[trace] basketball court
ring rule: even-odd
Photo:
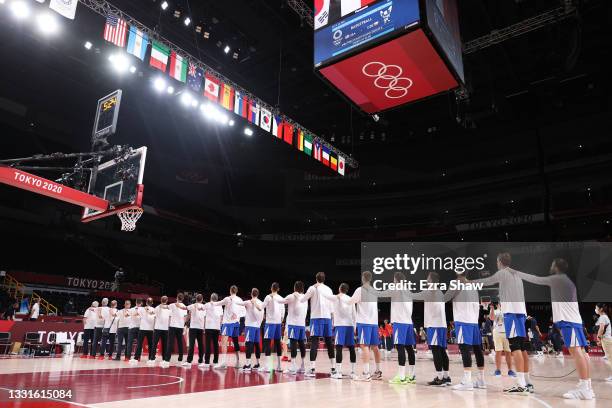
[[[217,370],[189,369],[173,366],[167,369],[147,367],[143,364],[134,368],[123,362],[81,360],[76,357],[17,359],[3,359],[0,369],[0,382],[2,390],[2,401],[6,401],[8,389],[71,389],[74,397],[68,402],[51,400],[36,406],[124,407],[145,404],[149,407],[164,407],[169,405],[222,407],[229,403],[261,407],[272,404],[282,406],[316,406],[343,407],[348,405],[358,407],[394,407],[414,405],[431,408],[453,404],[464,407],[608,407],[612,402],[612,384],[604,382],[608,368],[600,356],[590,358],[596,401],[567,401],[560,396],[578,381],[569,358],[561,359],[554,357],[532,358],[532,378],[537,391],[529,396],[506,396],[500,391],[513,381],[505,375],[500,378],[493,377],[494,366],[487,356],[486,373],[487,389],[470,392],[454,391],[447,388],[430,387],[424,384],[435,376],[432,361],[424,357],[422,350],[417,356],[417,385],[390,385],[385,382],[397,371],[396,361],[383,361],[384,381],[362,382],[358,381],[330,379],[325,361],[319,362],[317,379],[273,373],[242,373],[235,369]],[[459,379],[462,371],[459,356],[451,356],[451,378]],[[13,403],[15,407],[35,406],[33,402],[22,401]]]

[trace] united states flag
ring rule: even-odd
[[[104,32],[104,39],[109,42],[113,43],[115,45],[120,47],[124,47],[126,43],[126,39],[127,27],[126,21],[122,19],[115,15],[109,15],[106,20]]]

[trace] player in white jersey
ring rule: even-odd
[[[282,296],[278,295],[279,285],[276,281],[271,286],[271,293],[264,298],[261,308],[265,310],[265,320],[263,342],[264,353],[268,360],[268,367],[260,367],[260,371],[269,372],[273,370],[273,363],[271,355],[271,341],[274,340],[274,346],[277,357],[277,362],[275,371],[282,371],[281,364],[281,354],[282,356],[281,341],[282,332],[281,325],[285,310],[284,306],[278,302],[284,299]]]
[[[343,353],[343,348],[347,347],[349,350],[351,369],[349,376],[352,379],[359,379],[355,372],[356,358],[354,335],[355,331],[356,317],[355,305],[350,303],[350,298],[347,294],[350,286],[343,282],[339,287],[337,296],[325,294],[323,296],[332,302],[332,309],[334,328],[334,334],[336,365],[336,373],[331,376],[335,379],[343,379],[342,369]]]
[[[185,320],[187,313],[187,309],[183,302],[184,297],[183,293],[178,293],[175,302],[169,305],[170,314],[170,318],[168,336],[168,345],[164,359],[168,363],[170,360],[174,345],[174,339],[176,338],[177,347],[179,355],[178,356],[178,362],[180,366],[183,359],[183,331],[185,327]]]
[[[115,359],[118,362],[121,358],[122,349],[124,341],[126,344],[125,356],[127,360],[127,345],[129,334],[129,327],[131,319],[131,300],[125,300],[124,304],[124,308],[117,313],[117,351]]]
[[[591,384],[589,365],[583,347],[588,345],[583,329],[583,324],[578,305],[576,287],[567,274],[569,266],[567,260],[560,258],[555,258],[552,263],[550,269],[550,275],[545,277],[536,276],[516,271],[517,276],[521,279],[531,283],[550,287],[552,308],[553,322],[557,324],[562,334],[565,344],[573,358],[580,380],[577,388],[569,391],[562,396],[567,399],[591,400],[595,397]]]
[[[508,339],[517,373],[517,385],[503,390],[506,394],[527,395],[534,392],[534,386],[530,383],[529,372],[529,361],[527,349],[526,317],[527,317],[524,296],[523,282],[514,269],[510,268],[512,258],[509,253],[500,253],[497,257],[497,265],[498,271],[489,277],[472,281],[487,286],[499,284],[499,296],[504,315],[505,334]]]
[[[378,347],[379,343],[378,328],[378,292],[371,286],[372,274],[370,271],[364,271],[361,276],[362,286],[356,289],[348,303],[356,305],[356,319],[357,341],[361,349],[362,362],[363,366],[363,375],[359,379],[363,381],[378,380],[382,379],[380,352]],[[374,356],[376,367],[374,373],[370,373],[370,351],[374,352]]]
[[[186,362],[180,364],[184,367],[191,367],[194,355],[196,342],[197,342],[198,352],[198,364],[205,369],[203,359],[205,346],[204,345],[203,337],[205,321],[205,306],[202,304],[203,298],[202,294],[196,294],[196,302],[187,307],[189,323],[189,348]]]
[[[454,385],[451,389],[459,391],[471,391],[476,388],[481,389],[486,389],[484,374],[484,357],[482,347],[482,338],[478,322],[480,314],[480,304],[478,290],[464,289],[450,289],[445,293],[444,300],[446,302],[452,300],[453,315],[457,340],[462,358],[464,370],[463,377],[459,384]],[[476,359],[477,371],[476,379],[472,381],[472,351]],[[462,284],[466,284],[468,281],[464,273],[457,273],[456,280]]]
[[[259,290],[256,288],[252,288],[251,293],[251,299],[247,301],[236,301],[236,304],[245,307],[246,311],[245,320],[245,336],[246,356],[247,362],[241,369],[241,371],[248,372],[255,370],[257,371],[260,367],[260,358],[261,354],[260,345],[260,330],[264,315],[262,303],[258,298],[259,294]],[[253,351],[255,352],[256,364],[252,365],[252,357]]]
[[[140,360],[144,342],[146,338],[149,349],[149,357],[147,364],[154,364],[153,343],[153,333],[155,321],[155,308],[152,307],[153,303],[153,298],[146,298],[146,306],[138,308],[138,312],[140,317],[140,323],[137,346],[134,358],[130,360],[130,363],[135,364]]]
[[[333,295],[332,291],[325,283],[325,272],[318,272],[316,275],[316,284],[311,286],[300,300],[302,302],[310,302],[310,369],[304,374],[308,377],[315,377],[315,367],[320,337],[324,338],[331,366],[331,375],[335,374],[334,350],[332,332],[331,306],[329,300],[324,298],[321,294]]]
[[[284,372],[287,374],[294,375],[305,372],[305,357],[306,353],[305,346],[306,337],[305,326],[305,322],[308,308],[306,303],[299,301],[303,297],[304,289],[304,283],[301,281],[296,281],[294,285],[294,292],[283,299],[275,298],[276,302],[287,305],[288,310],[285,325],[285,329],[289,338],[291,354],[291,367]],[[296,363],[298,348],[300,349],[301,365],[298,370]]]
[[[136,306],[130,309],[130,319],[128,335],[128,339],[126,347],[126,361],[130,362],[132,355],[132,348],[135,341],[136,343],[139,335],[139,331],[141,319],[140,314],[140,309],[142,309],[142,303],[143,303],[141,299],[136,299]]]
[[[416,346],[416,340],[414,327],[412,319],[413,303],[412,295],[410,291],[397,289],[383,292],[379,296],[391,297],[391,320],[393,331],[393,341],[398,353],[398,374],[388,382],[392,384],[416,384],[415,366],[416,362],[415,350]],[[402,272],[396,272],[394,275],[394,283],[398,283],[405,282],[406,278]],[[408,372],[406,375],[406,353],[408,356]]]
[[[161,368],[169,368],[169,363],[164,359],[167,354],[168,340],[168,335],[170,316],[170,309],[167,303],[168,297],[164,295],[161,298],[161,304],[155,308],[155,319],[152,358],[149,359],[148,364],[153,364],[156,358],[157,346],[161,339],[161,345],[162,349],[161,352],[162,360],[160,364]]]
[[[449,373],[449,360],[446,349],[447,347],[447,326],[444,297],[443,293],[438,289],[433,289],[411,294],[414,300],[420,300],[424,301],[424,325],[426,329],[427,342],[431,350],[436,371],[436,377],[431,381],[427,385],[443,387],[451,384],[451,379]],[[426,280],[430,284],[435,284],[439,283],[439,274],[435,272],[429,272]]]
[[[240,348],[238,339],[240,330],[240,326],[238,312],[235,307],[235,303],[242,300],[237,296],[238,288],[235,284],[230,287],[230,295],[217,302],[213,302],[213,306],[224,306],[224,309],[221,330],[222,341],[221,346],[221,361],[217,368],[223,369],[227,368],[226,359],[229,339],[231,338],[233,342],[235,358],[234,368],[240,368],[240,363],[239,358]]]
[[[97,316],[96,310],[98,306],[98,301],[93,301],[90,307],[85,311],[83,320],[84,326],[83,338],[82,342],[83,346],[81,358],[89,358],[89,345],[93,350],[93,343],[95,327]]]

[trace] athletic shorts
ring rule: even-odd
[[[494,332],[493,337],[494,343],[494,347],[496,352],[508,352],[512,351],[510,349],[508,340],[503,332],[501,333]]]
[[[325,337],[332,337],[332,323],[331,318],[313,318],[310,322],[310,336]]]
[[[264,326],[264,339],[269,339],[280,340],[282,335],[282,328],[280,323],[277,324],[273,323],[272,324],[266,323]]]
[[[457,344],[476,345],[482,345],[482,336],[479,329],[478,324],[474,323],[466,323],[455,321],[455,327],[457,335]]]
[[[525,326],[526,318],[526,314],[508,313],[504,313],[504,324],[506,336],[509,339],[517,337],[527,337]]]
[[[447,345],[447,328],[443,327],[426,327],[427,339],[427,344],[430,346],[440,346],[446,349]]]
[[[357,329],[357,343],[361,345],[371,345],[378,346],[380,343],[378,333],[378,326],[374,324],[367,324],[357,323],[356,327]]]
[[[556,322],[562,334],[564,342],[566,347],[584,347],[589,345],[589,344],[585,336],[582,324],[578,323],[568,322],[564,321]]]
[[[288,325],[288,337],[289,339],[300,340],[306,340],[305,327],[303,326],[292,325]]]
[[[245,326],[245,342],[258,343],[259,343],[260,339],[260,327],[253,327]]]
[[[236,323],[223,323],[221,326],[221,335],[224,336],[234,337],[238,337],[240,332],[240,325],[237,321]]]
[[[354,330],[353,326],[338,326],[334,328],[335,345],[340,346],[354,346],[355,343],[354,338]]]
[[[414,334],[414,328],[413,324],[400,323],[392,322],[393,332],[393,343],[396,345],[416,345],[416,340]]]

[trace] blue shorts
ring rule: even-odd
[[[260,339],[260,327],[253,327],[245,326],[245,342],[255,343],[259,343]]]
[[[355,343],[354,338],[354,330],[353,326],[338,326],[334,328],[335,345],[342,346],[354,346]]]
[[[416,340],[414,334],[414,328],[413,324],[397,323],[392,323],[393,333],[393,343],[396,345],[416,345]]]
[[[455,327],[457,335],[457,344],[476,345],[482,345],[482,336],[478,324],[472,323],[466,323],[455,321]]]
[[[447,345],[447,327],[426,327],[427,343],[430,346],[440,346],[446,349]]]
[[[264,327],[264,339],[269,339],[280,340],[282,336],[281,324],[271,323],[273,324],[266,323]]]
[[[288,337],[289,339],[302,340],[306,340],[305,327],[303,326],[292,325],[288,325]]]
[[[237,323],[223,323],[221,326],[221,335],[224,336],[234,337],[238,337],[240,332],[240,323],[236,322]]]
[[[566,347],[583,347],[588,346],[588,342],[585,336],[582,324],[563,321],[558,321],[560,322],[556,322],[558,327],[562,334],[564,342]]]
[[[358,344],[363,345],[374,345],[376,346],[380,344],[380,340],[378,334],[378,326],[374,324],[367,324],[357,323],[356,327],[357,329],[357,339]]]
[[[331,318],[314,318],[310,320],[310,336],[325,337],[332,337],[332,323]]]
[[[506,338],[510,339],[516,337],[527,337],[525,325],[526,319],[526,314],[508,313],[503,313],[504,320],[504,324],[505,328]]]

